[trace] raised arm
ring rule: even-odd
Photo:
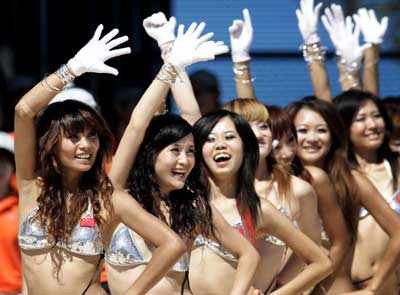
[[[336,50],[336,54],[340,57],[338,64],[340,78],[339,79],[342,90],[345,91],[354,88],[360,88],[360,76],[359,72],[364,50],[371,45],[367,44],[360,46],[359,41],[360,29],[358,25],[354,25],[351,17],[349,16],[344,19],[343,11],[340,5],[332,4],[330,8],[325,8],[325,13],[322,17],[322,21]]]
[[[36,161],[36,135],[34,119],[39,112],[47,106],[50,101],[67,83],[71,82],[74,78],[87,72],[104,73],[119,75],[117,70],[104,64],[110,58],[130,53],[130,48],[112,49],[128,40],[126,36],[115,39],[113,39],[118,33],[117,29],[113,30],[100,39],[103,27],[99,24],[92,38],[77,54],[58,70],[54,73],[45,78],[20,99],[15,109],[15,132],[16,136],[15,143],[16,169],[19,188],[21,189],[22,181],[29,181],[35,178],[34,172]]]
[[[161,50],[161,55],[164,60],[167,59],[173,45],[175,38],[175,32],[176,20],[173,16],[167,21],[165,16],[161,11],[145,19],[143,23],[145,29],[149,36],[156,40]],[[201,113],[192,88],[190,80],[185,70],[178,73],[179,78],[177,83],[174,83],[171,87],[172,93],[176,103],[180,111],[181,116],[191,124],[193,124],[201,117]],[[225,53],[229,50],[222,42],[207,41],[200,45],[200,50],[207,50],[215,53],[215,55]],[[205,23],[201,23],[197,29],[200,32],[204,31]]]
[[[258,253],[251,243],[244,238],[237,230],[230,226],[218,210],[212,206],[213,223],[215,227],[216,237],[217,241],[226,249],[238,257],[238,264],[236,270],[236,274],[230,295],[242,295],[246,294],[251,286],[254,274],[255,274],[258,264],[260,258]]]
[[[379,57],[379,50],[388,26],[389,17],[383,17],[379,23],[373,9],[368,10],[365,8],[360,8],[353,17],[354,21],[358,24],[364,37],[365,42],[372,45],[365,50],[363,66],[363,90],[378,95],[379,93],[379,71],[378,67]]]
[[[214,59],[216,55],[222,53],[220,47],[213,47],[212,50],[205,50],[204,44],[210,43],[209,39],[214,35],[210,33],[200,36],[204,28],[204,23],[199,24],[193,23],[189,27],[184,33],[184,26],[180,25],[178,29],[178,35],[172,47],[160,72],[142,97],[132,113],[131,118],[121,140],[114,158],[112,167],[109,175],[114,185],[119,188],[124,189],[126,185],[126,182],[140,146],[144,137],[146,129],[155,113],[159,108],[161,101],[165,99],[171,84],[179,83],[179,73],[184,72],[186,67],[194,63]]]
[[[231,55],[233,63],[233,69],[236,88],[238,98],[256,98],[253,84],[253,80],[250,70],[250,62],[251,58],[249,53],[251,44],[253,39],[253,28],[249,10],[246,8],[242,10],[243,15],[243,19],[235,19],[229,28],[231,47]]]
[[[388,234],[389,240],[387,248],[379,265],[366,289],[373,292],[375,294],[382,285],[385,280],[395,269],[398,264],[400,252],[400,218],[380,194],[375,187],[365,176],[358,172],[353,172],[357,185],[358,198],[360,199],[361,205],[367,209],[375,219],[383,230]]]
[[[313,241],[300,231],[295,228],[292,223],[284,215],[274,208],[272,204],[265,200],[261,200],[261,214],[258,228],[265,233],[273,235],[284,241],[287,246],[292,249],[294,253],[302,259],[307,265],[295,278],[271,294],[276,295],[297,295],[308,289],[330,274],[331,270],[331,262],[323,252]]]
[[[304,42],[301,48],[302,50],[303,56],[308,65],[309,72],[315,96],[326,101],[332,101],[331,92],[327,72],[325,66],[325,50],[320,41],[317,31],[318,20],[320,11],[322,7],[322,3],[317,4],[314,8],[314,0],[300,0],[300,9],[295,10],[298,21],[298,26]]]
[[[147,241],[157,248],[152,252],[152,257],[144,270],[141,274],[133,283],[131,287],[127,290],[126,295],[137,295],[145,294],[167,273],[180,257],[186,251],[186,247],[182,240],[165,224],[143,209],[130,195],[120,189],[113,194],[113,206],[115,213],[115,217],[114,224],[123,223],[136,232]]]

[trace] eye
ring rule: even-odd
[[[211,142],[215,141],[215,137],[212,135],[208,135],[207,139],[206,140],[207,142]]]
[[[89,138],[93,140],[97,139],[98,137],[98,135],[96,131],[91,131],[90,133],[89,131],[88,138]]]
[[[231,140],[236,138],[237,137],[233,134],[227,134],[225,137],[226,139]]]
[[[270,125],[266,123],[261,124],[259,125],[259,129],[264,130],[269,130],[270,129]]]
[[[189,155],[194,155],[195,151],[195,149],[193,148],[189,148],[186,153]]]
[[[379,118],[378,119],[382,117],[380,113],[377,113],[373,114],[374,119],[375,118]]]
[[[79,134],[72,134],[66,137],[68,138],[68,139],[74,143],[78,142],[80,139],[81,135]]]
[[[325,128],[319,128],[316,130],[320,133],[326,133],[329,131]]]
[[[356,117],[355,121],[358,122],[362,122],[366,119],[365,118],[364,116],[359,116],[361,117]]]
[[[307,129],[305,128],[299,128],[295,131],[297,131],[297,133],[304,133],[302,134],[307,133]]]

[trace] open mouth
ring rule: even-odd
[[[309,146],[305,146],[307,147],[302,147],[302,149],[309,153],[315,153],[319,152],[320,148],[321,147],[317,147],[311,146],[313,147]]]
[[[185,180],[186,178],[187,172],[185,171],[172,171],[172,173],[173,177],[181,180]]]
[[[231,158],[231,155],[230,155],[226,153],[221,153],[216,155],[215,155],[213,159],[215,162],[220,163],[224,163],[228,162]]]
[[[90,154],[86,154],[87,153],[83,154],[80,154],[75,156],[76,159],[83,160],[89,160],[91,159],[91,155]]]

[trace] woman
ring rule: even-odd
[[[272,204],[257,195],[254,185],[255,174],[259,157],[257,141],[248,123],[240,116],[225,110],[221,110],[200,119],[194,126],[195,132],[196,158],[203,166],[201,179],[209,188],[209,195],[211,202],[222,214],[229,223],[245,234],[248,239],[257,247],[264,247],[265,239],[268,235],[273,235],[282,241],[309,264],[297,277],[276,292],[287,294],[298,294],[326,276],[330,270],[330,263],[321,250],[307,237],[295,228],[287,218],[274,208]],[[218,244],[214,243],[206,238],[200,238],[195,241],[197,247],[191,254],[189,281],[194,294],[227,294],[235,276],[234,270],[236,263],[235,256]],[[267,290],[270,282],[265,283],[257,279],[258,273],[254,285],[263,292]],[[265,269],[257,270],[265,274]]]
[[[319,100],[314,97],[310,97],[297,102],[288,107],[297,131],[298,143],[298,155],[304,164],[313,165],[325,170],[329,175],[335,189],[341,209],[346,220],[346,224],[352,239],[352,249],[357,238],[358,218],[358,213],[361,206],[365,207],[375,218],[390,238],[382,260],[369,284],[363,288],[365,292],[377,292],[383,285],[384,280],[391,272],[395,266],[393,258],[398,256],[399,248],[399,219],[387,204],[382,199],[373,184],[357,170],[347,164],[346,135],[342,133],[344,129],[339,115],[334,106],[330,103]],[[353,251],[347,255],[344,265],[333,279],[333,285],[324,287],[329,294],[338,294],[355,290],[350,278],[351,264],[353,257]],[[381,294],[391,294],[389,293],[377,293]]]
[[[175,84],[171,79],[163,79],[164,83],[159,85],[152,85],[145,93],[134,110],[116,153],[110,175],[115,186],[127,189],[138,202],[149,212],[171,227],[186,242],[188,249],[192,246],[194,238],[200,234],[220,242],[226,247],[239,256],[240,264],[236,281],[229,294],[247,294],[258,262],[258,254],[249,243],[231,228],[217,211],[210,207],[205,189],[198,180],[199,170],[194,158],[194,145],[191,125],[180,117],[171,115],[160,115],[151,119],[167,94],[171,83],[174,94],[181,109],[185,111],[185,104],[180,98],[179,91],[191,88],[184,70],[186,66],[205,59],[198,57],[206,38],[199,36],[204,28],[204,22],[198,25],[192,24],[186,32],[181,28],[166,60],[167,65],[173,66],[171,70],[180,69],[180,81]],[[122,294],[129,285],[128,282],[141,274],[153,251],[151,245],[142,239],[133,231],[128,230],[121,224],[113,236],[110,249],[106,253],[107,270],[109,275],[109,284],[113,294]],[[183,288],[185,273],[188,269],[188,257],[183,257],[148,294],[180,294],[188,291]],[[210,59],[221,52],[221,44],[208,41],[207,53]],[[192,46],[198,42],[199,46]]]
[[[356,90],[351,90],[342,93],[333,100],[343,121],[349,137],[347,159],[352,167],[364,173],[367,178],[372,182],[385,200],[396,210],[398,202],[396,192],[398,188],[399,170],[398,157],[390,150],[389,141],[389,136],[392,126],[382,103],[379,98],[369,93]],[[389,241],[389,237],[377,222],[364,208],[360,214],[357,244],[355,250],[352,272],[353,281],[364,282],[373,276],[374,270],[384,256]],[[387,280],[385,294],[397,294],[399,282],[394,273]],[[375,239],[371,242],[368,238],[372,233]]]
[[[20,222],[19,243],[21,250],[23,276],[27,294],[85,294],[96,278],[96,274],[101,263],[103,250],[107,245],[114,230],[119,223],[123,222],[154,244],[156,250],[145,272],[131,284],[125,294],[142,294],[147,292],[168,270],[185,251],[185,245],[174,233],[140,207],[127,193],[114,189],[104,169],[112,150],[112,137],[104,121],[90,106],[70,100],[47,106],[50,101],[63,87],[77,76],[87,72],[118,74],[117,70],[103,63],[110,58],[129,53],[129,48],[110,50],[128,40],[126,36],[114,39],[119,31],[115,29],[100,39],[103,26],[99,25],[91,40],[65,65],[56,72],[47,77],[21,98],[15,109],[15,146],[17,182],[20,194]]]

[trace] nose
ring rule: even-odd
[[[216,142],[216,147],[214,147],[218,150],[222,150],[226,148],[226,144],[225,140],[221,139]]]
[[[306,141],[309,142],[317,142],[318,140],[318,135],[315,133],[317,132],[309,131],[305,136]]]
[[[288,146],[284,146],[282,149],[282,153],[281,155],[283,159],[287,160],[291,158],[293,154],[293,150],[289,147]]]
[[[367,128],[375,128],[377,127],[377,123],[374,118],[370,117],[367,117],[366,120],[366,124]]]
[[[185,152],[181,152],[178,157],[177,161],[180,165],[187,166],[189,162],[189,160],[188,156]]]
[[[79,141],[79,148],[86,149],[90,147],[90,141],[86,136],[82,136]]]

